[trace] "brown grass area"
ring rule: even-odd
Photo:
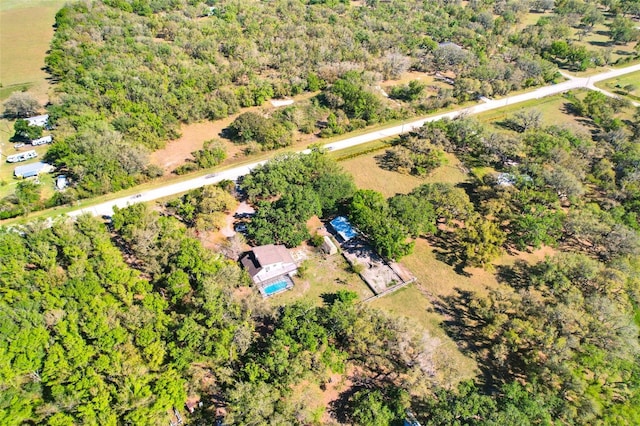
[[[166,171],[171,171],[188,160],[193,158],[191,153],[202,148],[205,141],[212,139],[219,139],[224,142],[227,155],[227,160],[222,164],[229,164],[238,159],[245,156],[243,152],[243,145],[235,144],[228,139],[224,139],[219,135],[227,127],[241,114],[253,111],[268,114],[277,108],[268,102],[261,106],[242,108],[239,112],[222,119],[213,121],[206,121],[188,124],[182,124],[180,129],[181,137],[168,142],[165,147],[152,153],[150,157],[150,162],[161,167]],[[301,148],[318,139],[315,135],[294,134],[294,145],[286,149]],[[295,102],[301,102],[309,99],[318,93],[305,93],[293,98]]]
[[[443,316],[434,309],[433,303],[437,299],[426,290],[422,284],[417,282],[371,302],[371,306],[382,310],[396,316],[409,318],[421,325],[429,334],[439,342],[434,354],[434,362],[438,381],[443,384],[454,384],[459,381],[472,378],[478,374],[479,370],[476,361],[470,357],[463,354],[459,349],[455,341],[447,335],[442,326]],[[420,271],[427,271],[426,267],[421,267]]]
[[[151,163],[157,165],[170,172],[183,163],[188,159],[193,159],[191,153],[202,148],[205,141],[216,138],[221,139],[220,134],[224,128],[228,127],[230,123],[234,121],[240,113],[219,120],[213,121],[208,121],[182,125],[180,129],[181,137],[175,140],[169,141],[165,148],[158,150],[151,154],[150,159]],[[232,158],[241,151],[240,147],[223,138],[228,158]],[[256,107],[251,110],[260,109]]]
[[[602,51],[609,50],[611,51],[611,58],[612,62],[622,58],[626,58],[633,55],[633,50],[636,43],[628,43],[624,45],[611,44],[610,33],[610,29],[607,25],[612,21],[608,20],[605,23],[594,26],[593,31],[587,36],[579,40],[579,29],[573,29],[573,37],[575,45],[582,45],[591,50],[598,50]]]
[[[498,123],[513,117],[518,111],[537,110],[542,114],[542,122],[544,126],[553,125],[557,125],[566,127],[577,133],[587,133],[591,130],[583,118],[568,113],[566,106],[569,102],[561,95],[557,95],[548,97],[502,108],[476,115],[477,120],[487,124],[493,124],[493,130],[507,130]],[[586,92],[574,91],[579,96]]]
[[[425,239],[418,239],[416,242],[414,252],[410,255],[403,258],[401,262],[411,270],[417,278],[422,288],[430,294],[438,296],[449,296],[455,294],[455,289],[458,288],[469,291],[477,291],[483,293],[489,288],[494,288],[499,284],[493,274],[485,270],[478,268],[468,268],[464,271],[470,275],[462,275],[455,272],[453,268],[442,261],[438,260],[436,256],[436,250]]]
[[[4,89],[0,92],[1,98],[6,98],[13,90],[21,90],[25,87],[29,87],[31,92],[43,104],[47,103],[49,85],[46,79],[48,74],[43,70],[44,64],[44,59],[53,35],[53,27],[55,14],[65,1],[55,0],[36,7],[20,7],[18,4],[15,8],[2,10],[0,14],[0,79]]]

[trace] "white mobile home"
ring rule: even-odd
[[[50,135],[36,139],[32,140],[31,143],[32,146],[36,146],[40,145],[49,144],[53,142],[53,137]]]
[[[25,119],[29,124],[29,125],[33,126],[46,127],[48,123],[49,115],[47,114],[43,114],[45,115],[42,115],[31,117]]]
[[[7,157],[7,162],[12,163],[21,162],[26,161],[33,158],[36,158],[38,154],[37,154],[35,150],[29,150],[31,151],[27,151],[20,153],[8,156]]]

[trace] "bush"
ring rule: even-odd
[[[321,247],[324,242],[324,237],[322,236],[317,233],[315,234],[314,234],[310,240],[311,245],[315,247]]]

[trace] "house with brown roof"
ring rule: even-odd
[[[297,271],[297,266],[291,255],[285,246],[270,244],[256,247],[241,257],[240,261],[260,291],[265,297],[293,287],[293,282],[291,278]]]

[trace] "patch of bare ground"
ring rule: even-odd
[[[326,383],[324,384],[320,400],[324,407],[331,407],[339,400],[341,395],[348,392],[354,386],[349,374],[342,374],[336,373],[331,375],[330,375]],[[325,410],[321,420],[323,424],[330,424],[337,421],[330,410]]]
[[[260,112],[267,114],[278,108],[268,102],[261,106],[242,108],[239,112],[222,119],[213,121],[205,121],[181,125],[180,132],[182,137],[168,142],[164,148],[153,152],[150,156],[150,162],[170,172],[190,159],[193,159],[192,152],[202,149],[204,142],[213,138],[221,139],[225,144],[228,159],[222,164],[227,164],[244,155],[243,150],[243,145],[235,144],[229,140],[221,137],[222,131],[226,128],[240,115],[247,112]],[[294,147],[306,145],[318,139],[315,135],[295,134],[294,139]],[[306,93],[293,98],[294,102],[306,101],[318,93]]]
[[[151,154],[150,158],[150,162],[163,168],[165,171],[170,172],[189,159],[193,159],[191,153],[198,150],[202,149],[204,142],[211,139],[220,138],[220,133],[240,114],[236,114],[220,120],[203,122],[188,124],[183,124],[180,129],[181,137],[168,142],[165,148],[158,150]],[[240,147],[225,140],[225,147],[228,157],[233,157],[240,151]]]

